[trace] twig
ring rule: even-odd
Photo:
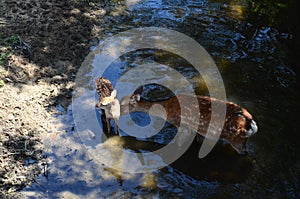
[[[21,153],[8,153],[10,154],[0,155],[0,157],[9,157],[7,156],[18,154],[19,155]]]
[[[18,34],[18,37],[19,41],[23,44],[29,49],[31,48],[31,45],[26,42],[22,39],[21,38]]]

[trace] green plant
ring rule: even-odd
[[[4,39],[4,43],[7,45],[14,46],[20,43],[20,40],[18,35],[15,35],[11,36],[7,38]]]
[[[93,0],[79,0],[86,3],[90,6],[95,6],[95,3],[97,3]]]
[[[8,60],[12,53],[13,49],[15,46],[20,44],[20,39],[18,35],[13,35],[9,37],[3,38],[3,36],[4,35],[0,34],[0,65],[2,65]]]
[[[2,80],[0,80],[0,88],[5,86],[5,82]]]
[[[125,0],[112,0],[112,2],[119,5],[120,4]]]
[[[251,0],[249,6],[250,4],[250,11],[254,13],[256,17],[257,16],[261,16],[261,19],[264,24],[268,24],[270,26],[276,25],[281,23],[286,20],[288,9],[291,3],[289,0],[276,0],[272,1],[266,0]]]
[[[8,59],[11,55],[11,53],[5,52],[4,52],[0,54],[0,65],[4,64]]]

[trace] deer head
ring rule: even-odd
[[[121,100],[120,105],[121,103],[121,114],[128,114],[131,112],[129,111],[133,111],[134,108],[137,107],[138,103],[141,99],[141,94],[143,91],[143,86],[140,86],[134,93],[134,94],[128,96],[124,96]]]
[[[102,99],[96,106],[99,108],[104,110],[106,114],[106,117],[110,118],[114,118],[118,119],[120,115],[120,104],[118,99],[117,98],[117,91],[115,90],[113,90],[111,94],[111,96],[102,98]]]

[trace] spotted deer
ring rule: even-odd
[[[213,101],[216,106],[221,105],[225,105],[226,111],[225,123],[221,132],[220,138],[227,141],[240,154],[247,154],[246,145],[248,138],[257,132],[258,128],[250,113],[245,109],[236,104],[231,102],[227,102],[205,96],[197,96],[198,105],[189,103],[192,101],[192,96],[186,95],[182,95],[174,96],[166,100],[158,101],[148,101],[141,98],[140,94],[135,93],[134,95],[123,97],[121,101],[121,115],[129,114],[131,112],[143,112],[148,113],[149,109],[154,105],[161,105],[166,111],[166,120],[170,123],[177,127],[179,127],[182,117],[187,117],[185,121],[191,122],[195,122],[193,117],[188,117],[189,114],[181,113],[181,106],[187,106],[185,110],[199,109],[198,122],[196,121],[198,128],[192,130],[203,136],[206,136],[211,117],[211,105]],[[161,117],[161,111],[152,111],[151,114]],[[216,125],[218,121],[212,121],[212,126]],[[180,105],[178,101],[182,102]],[[189,127],[189,124],[185,125]]]
[[[115,124],[117,128],[117,134],[119,134],[119,129],[118,122],[120,115],[120,104],[117,98],[117,91],[113,89],[113,87],[110,81],[109,80],[102,77],[95,79],[95,83],[99,101],[100,102],[95,105],[99,108],[104,111],[101,113],[103,114],[106,121],[107,129],[107,130],[110,135],[111,130],[111,126],[110,122],[111,118],[113,118],[115,122]]]

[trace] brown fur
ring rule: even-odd
[[[119,102],[118,101],[115,97],[111,97],[111,95],[114,89],[110,81],[109,80],[102,77],[100,77],[95,80],[96,89],[98,96],[99,101],[96,105],[96,107],[100,108],[102,113],[102,122],[104,120],[106,121],[106,124],[103,122],[103,126],[107,125],[106,126],[108,132],[109,134],[111,130],[111,126],[110,122],[111,118],[113,118],[116,124],[117,130],[118,135],[119,133],[119,128],[118,124],[119,114],[112,114],[110,110],[111,110],[111,105],[113,105],[115,106],[116,101]],[[120,109],[119,105],[118,103],[118,106]]]
[[[110,97],[113,90],[113,87],[110,81],[109,80],[102,77],[95,79],[96,90],[98,95],[98,98],[100,103],[102,99],[106,97]],[[97,105],[98,107],[98,104]]]
[[[254,122],[250,113],[246,109],[242,108],[236,104],[231,102],[226,102],[205,96],[197,96],[198,105],[199,109],[199,119],[198,123],[189,113],[181,113],[181,110],[193,110],[197,109],[197,104],[191,104],[192,98],[191,96],[185,95],[174,96],[166,100],[156,102],[140,99],[134,95],[130,97],[124,97],[121,102],[121,114],[127,114],[130,112],[144,112],[148,113],[148,111],[152,105],[157,104],[163,106],[167,113],[167,121],[176,126],[177,127],[179,126],[181,121],[181,117],[186,117],[188,122],[187,126],[196,122],[196,126],[198,126],[198,129],[192,129],[204,136],[206,135],[211,118],[211,102],[213,101],[216,107],[223,105],[225,105],[226,109],[226,116],[224,126],[222,130],[220,138],[225,140],[231,144],[238,153],[242,154],[246,152],[246,147],[245,145],[247,140],[250,135],[247,133],[251,127],[251,123]],[[223,121],[215,121],[210,125],[215,126]],[[179,100],[180,100],[182,106],[187,106],[185,107],[180,107]],[[160,112],[159,111],[156,116],[160,116]],[[138,99],[140,100],[135,102],[134,99]]]

